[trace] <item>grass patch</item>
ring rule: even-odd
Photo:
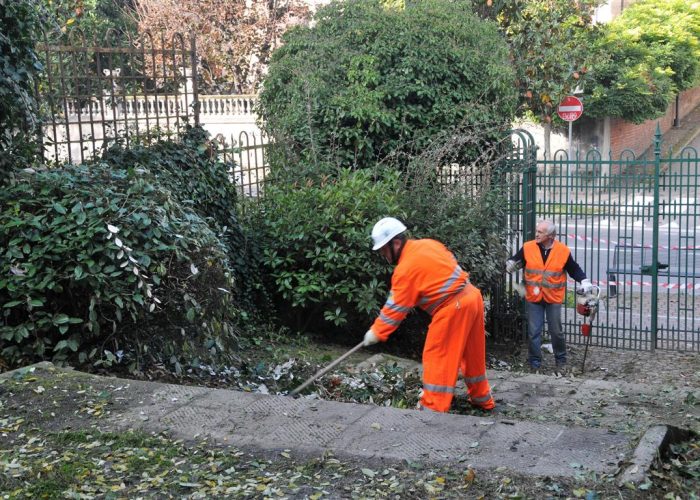
[[[537,203],[536,213],[542,215],[546,214],[550,216],[553,215],[565,215],[569,216],[584,215],[595,215],[604,214],[606,210],[610,210],[610,207],[600,207],[590,204],[576,203],[578,204],[550,203]]]

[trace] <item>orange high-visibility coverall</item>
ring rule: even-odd
[[[484,305],[480,291],[468,282],[468,274],[461,269],[452,253],[440,242],[428,239],[406,241],[392,276],[390,294],[379,315],[370,328],[380,340],[386,341],[413,307],[420,307],[432,316],[423,351],[423,393],[420,403],[421,407],[441,412],[449,411],[454,394],[459,369],[465,378],[469,400],[473,405],[486,409],[493,409],[495,405],[486,376],[485,353]]]

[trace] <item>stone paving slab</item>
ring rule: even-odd
[[[168,432],[176,438],[191,439],[197,436],[207,436],[215,442],[271,453],[286,450],[303,456],[318,456],[330,452],[337,457],[388,462],[463,463],[484,469],[502,467],[525,474],[563,476],[574,476],[583,472],[614,473],[621,457],[631,455],[634,446],[629,437],[602,429],[590,429],[487,417],[468,416],[326,401],[315,399],[255,394],[222,389],[186,388],[182,386],[134,381],[121,381],[129,383],[136,396],[112,411],[111,422],[118,429],[139,429],[149,432]],[[561,404],[557,398],[542,396],[543,405]]]

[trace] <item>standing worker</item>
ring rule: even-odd
[[[403,222],[391,217],[386,217],[377,222],[372,230],[373,250],[378,250],[388,263],[396,266],[392,275],[390,293],[378,316],[364,337],[364,346],[387,340],[414,306],[419,307],[432,316],[423,351],[423,389],[418,408],[447,413],[451,405],[459,369],[465,378],[469,401],[474,407],[489,411],[496,406],[486,377],[484,307],[481,291],[469,283],[468,274],[462,270],[453,254],[440,242],[430,239],[407,239]]]
[[[566,290],[567,274],[581,284],[581,290],[585,295],[591,291],[592,285],[584,272],[572,257],[570,249],[563,243],[556,240],[556,227],[551,221],[540,221],[536,227],[535,239],[525,243],[516,254],[506,261],[506,271],[512,273],[524,267],[525,296],[528,306],[528,332],[529,336],[528,361],[531,371],[536,373],[540,370],[542,361],[541,348],[541,336],[544,324],[545,313],[554,353],[557,373],[566,374],[566,344],[561,325],[561,308],[564,301]]]

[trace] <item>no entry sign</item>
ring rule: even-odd
[[[557,109],[558,116],[563,120],[568,122],[572,122],[580,118],[583,112],[583,104],[576,96],[567,96],[562,100]]]

